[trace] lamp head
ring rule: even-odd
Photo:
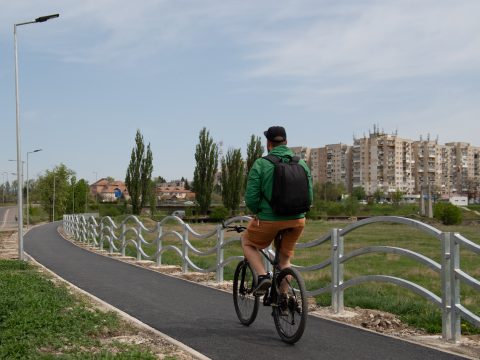
[[[58,18],[59,16],[59,14],[51,14],[53,15],[42,16],[35,19],[35,22],[44,22],[50,19],[54,18]]]

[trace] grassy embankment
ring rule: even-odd
[[[78,297],[71,295],[66,287],[56,285],[32,266],[24,262],[13,260],[0,260],[0,358],[7,359],[155,359],[154,354],[143,346],[137,345],[128,345],[115,340],[115,336],[134,334],[136,330],[124,322],[114,312],[102,312]]]
[[[371,308],[395,313],[405,322],[434,334],[441,332],[441,312],[436,306],[409,290],[385,283],[372,282],[347,289],[345,293],[345,305],[351,307]],[[372,224],[353,231],[345,237],[345,253],[366,246],[380,245],[400,247],[420,253],[440,263],[441,259],[441,242],[419,230],[404,225],[392,224]],[[345,264],[344,271],[345,280],[364,275],[382,274],[403,278],[418,284],[440,296],[441,282],[440,275],[423,265],[403,256],[391,254],[370,254],[351,259]],[[311,265],[319,263],[330,256],[330,243],[312,248],[297,250],[294,263],[300,265]],[[342,228],[349,223],[308,220],[304,234],[301,241],[306,242],[319,238],[335,227]],[[331,267],[320,271],[303,273],[308,289],[313,290],[326,286],[330,283]],[[434,226],[443,231],[458,232],[476,243],[480,243],[480,225],[470,225],[446,226],[433,222]],[[478,315],[480,312],[480,294],[464,284],[461,288],[462,304]],[[480,278],[479,256],[467,251],[461,251],[461,268],[474,277]],[[214,264],[215,255],[204,257],[195,256],[190,251],[190,257],[199,267],[208,268]],[[188,239],[199,249],[209,249],[215,245],[215,237],[204,240],[195,240],[191,234]],[[162,264],[181,264],[179,256],[171,250],[162,255]],[[215,224],[193,224],[192,226],[198,233],[205,234],[214,228]],[[232,243],[225,252],[225,258],[234,255],[241,255],[241,250],[238,243]],[[323,306],[329,306],[331,301],[329,293],[316,298],[317,303]],[[180,248],[180,241],[172,237],[164,239],[163,246],[174,244]],[[235,264],[230,264],[225,270],[225,279],[232,279]],[[476,329],[468,324],[463,324],[463,332],[480,333],[480,329]],[[387,206],[375,215],[397,215],[390,212]],[[167,230],[183,231],[180,226],[171,224]],[[136,250],[130,246],[127,250],[127,255],[136,256]],[[147,246],[143,249],[151,254],[155,251],[154,246]],[[156,235],[144,234],[145,238],[153,240]],[[146,224],[153,226],[153,222],[144,219]],[[228,237],[236,236],[231,233],[226,233]]]

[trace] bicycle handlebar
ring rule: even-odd
[[[228,233],[228,231],[237,231],[235,232],[240,233],[247,229],[246,228],[245,226],[237,225],[226,225],[222,220],[222,226],[225,230],[226,228]]]

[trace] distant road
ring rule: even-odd
[[[0,230],[9,230],[14,229],[16,228],[18,223],[16,218],[17,208],[16,206],[8,206],[4,207],[0,207]]]

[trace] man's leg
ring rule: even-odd
[[[280,269],[284,269],[291,266],[290,260],[290,256],[286,256],[285,254],[281,253],[280,254],[279,263]],[[290,281],[291,276],[289,274],[286,279],[287,281],[283,281],[282,282],[279,287],[280,293],[282,293],[286,294],[288,291],[288,285],[287,280],[288,281]]]
[[[255,246],[245,244],[244,245],[242,241],[242,245],[244,253],[244,254],[250,264],[258,275],[266,275],[266,272],[263,261],[262,256]]]

